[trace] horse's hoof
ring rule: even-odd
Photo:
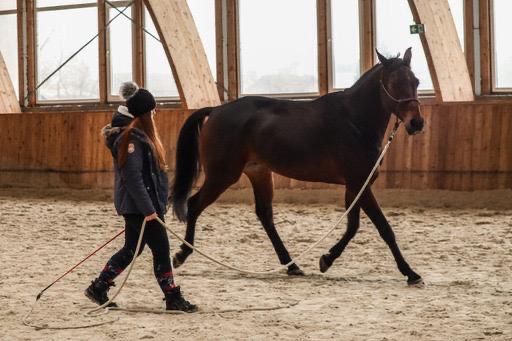
[[[288,268],[287,273],[290,276],[303,276],[305,275],[304,271],[297,266],[296,266],[292,268]]]
[[[174,269],[176,269],[180,267],[183,263],[183,261],[180,261],[178,256],[177,254],[173,256],[172,263]]]
[[[414,287],[421,288],[425,287],[425,284],[422,278],[420,277],[413,279],[409,279],[407,282],[407,283],[409,287]]]
[[[319,265],[321,273],[325,273],[330,267],[332,264],[332,262],[330,262],[327,255],[322,255],[321,258],[320,256]]]

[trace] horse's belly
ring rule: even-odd
[[[318,182],[334,184],[345,184],[345,178],[340,174],[331,174],[320,169],[314,172],[293,172],[277,170],[272,170],[277,174],[290,178],[297,180],[311,182]]]
[[[246,167],[250,165],[262,165],[269,169],[276,174],[297,180],[312,182],[319,182],[337,184],[345,184],[345,177],[343,169],[332,162],[310,161],[306,162],[297,160],[289,160],[291,159],[269,162],[269,160],[264,160],[254,157],[248,162]]]

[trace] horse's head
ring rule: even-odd
[[[421,114],[420,104],[417,91],[419,81],[415,76],[411,69],[410,64],[412,55],[409,47],[405,53],[403,58],[387,58],[383,56],[377,51],[378,59],[382,63],[383,67],[380,80],[380,87],[382,103],[386,111],[394,113],[398,118],[404,122],[408,134],[412,135],[421,132],[424,126],[424,120]]]

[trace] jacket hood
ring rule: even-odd
[[[127,107],[122,105],[118,107],[117,112],[115,112],[112,118],[111,125],[113,127],[124,127],[129,125],[134,118],[134,116],[129,112]]]
[[[101,129],[101,133],[105,140],[106,146],[113,152],[114,145],[119,136],[126,127],[130,124],[134,117],[132,114],[130,114],[126,106],[119,106],[117,111],[113,114],[111,123],[105,126]]]

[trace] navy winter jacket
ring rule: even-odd
[[[115,177],[114,203],[118,214],[122,215],[129,214],[140,214],[147,216],[155,212],[161,217],[167,212],[168,194],[168,180],[166,172],[160,169],[157,163],[156,155],[153,154],[148,137],[142,130],[135,128],[131,132],[129,149],[127,155],[126,162],[121,168],[118,164],[117,159],[119,145],[121,141],[121,133],[132,120],[125,107],[121,106],[113,116],[112,123],[104,127],[102,131],[107,146],[111,151],[114,161]]]

